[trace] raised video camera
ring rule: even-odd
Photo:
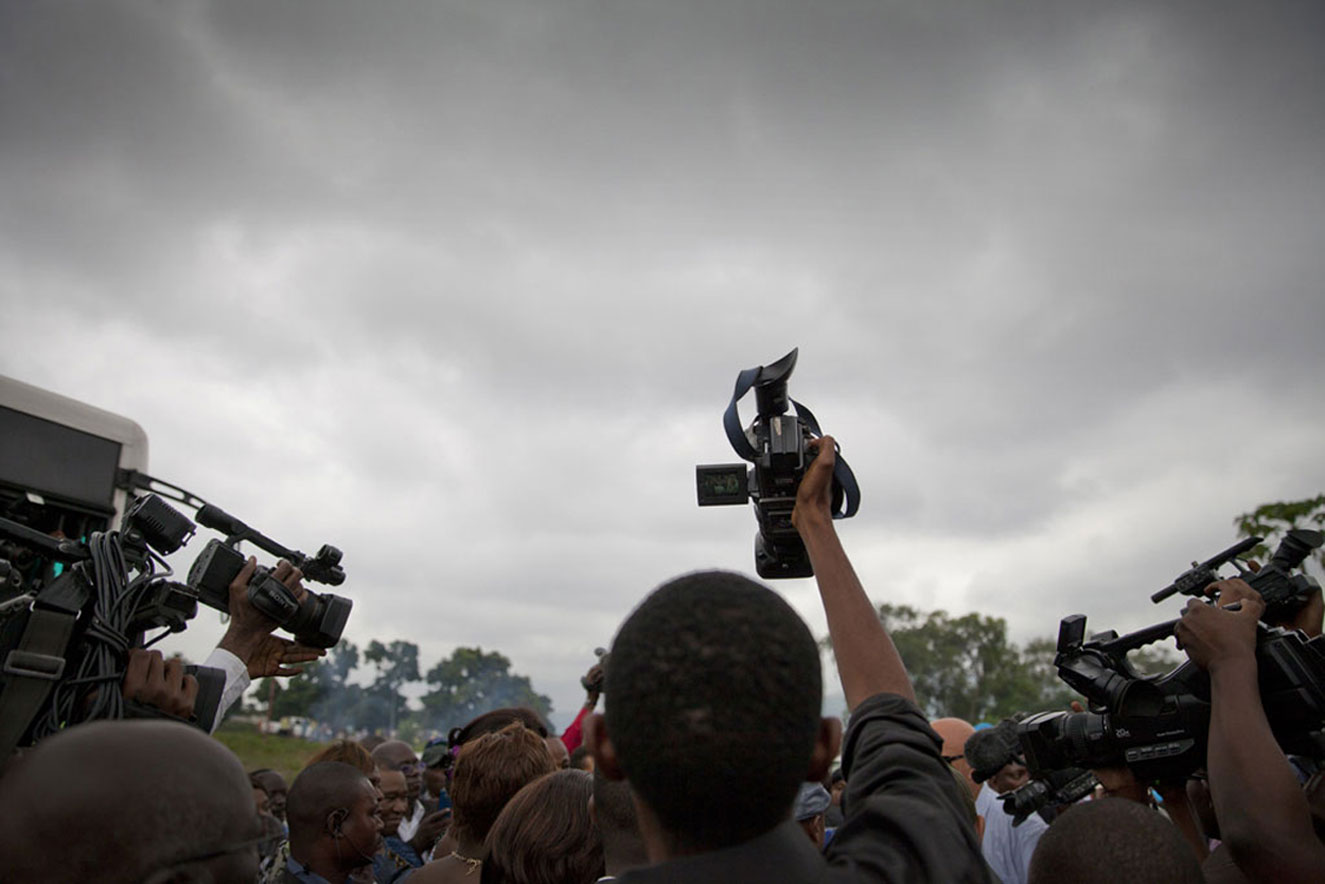
[[[198,523],[226,534],[226,540],[211,539],[189,569],[188,582],[200,601],[220,611],[229,613],[229,586],[242,570],[247,558],[236,549],[239,543],[246,540],[278,558],[284,558],[301,571],[306,579],[330,585],[340,585],[346,577],[340,566],[341,551],[333,546],[323,545],[315,556],[284,547],[215,506],[206,503],[197,512]],[[247,597],[252,606],[277,622],[303,645],[329,649],[339,641],[353,605],[352,600],[329,593],[323,594],[308,591],[302,602],[265,567],[257,567],[247,584]]]
[[[1060,678],[1090,701],[1090,712],[1044,712],[1020,722],[1018,733],[1031,774],[1038,777],[1070,767],[1095,768],[1125,764],[1143,781],[1183,778],[1205,763],[1210,713],[1209,675],[1188,660],[1162,676],[1142,677],[1127,660],[1128,652],[1171,636],[1178,620],[1171,620],[1119,637],[1113,630],[1086,638],[1084,615],[1073,615],[1061,620],[1055,663]],[[1272,731],[1285,753],[1325,757],[1325,635],[1308,640],[1302,632],[1259,625],[1256,657],[1261,700]],[[1243,570],[1242,575],[1265,598],[1267,610],[1294,611],[1319,585],[1310,576],[1290,574],[1325,538],[1320,532],[1294,528],[1276,550],[1270,564],[1255,573]],[[1214,569],[1260,542],[1254,537],[1185,572],[1202,574],[1197,580],[1181,580],[1155,595],[1161,599],[1177,591],[1195,595],[1220,578]]]
[[[795,349],[774,363],[745,370],[738,375],[735,391],[724,416],[724,426],[729,440],[737,454],[750,463],[703,465],[696,466],[697,497],[699,506],[753,504],[759,528],[755,543],[756,573],[767,579],[810,577],[814,573],[802,540],[791,522],[798,486],[815,454],[808,443],[823,434],[809,409],[788,397],[787,383],[796,365],[799,350]],[[849,467],[840,456],[836,460],[833,488],[834,519],[853,516],[859,507],[859,491]],[[749,428],[742,428],[736,404],[752,389],[756,392],[757,416]],[[795,408],[795,414],[787,414],[789,405]]]

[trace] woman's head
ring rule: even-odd
[[[528,784],[507,804],[490,830],[486,843],[482,877],[483,884],[591,884],[604,874],[604,860],[600,836],[589,811],[589,801],[593,790],[591,773],[572,769],[558,771]]]
[[[451,788],[453,833],[462,843],[481,844],[506,803],[527,783],[554,770],[553,763],[542,737],[518,723],[512,723],[496,733],[486,734],[465,744],[456,761]]]

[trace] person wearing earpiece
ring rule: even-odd
[[[355,767],[339,762],[320,762],[305,768],[296,778],[289,791],[286,807],[290,849],[289,859],[281,879],[282,884],[346,884],[360,877],[355,873],[371,865],[374,854],[381,848],[383,822],[379,813],[377,791],[365,775]]]

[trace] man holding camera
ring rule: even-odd
[[[894,880],[989,881],[976,835],[965,814],[960,787],[940,755],[941,742],[917,707],[905,668],[839,543],[832,521],[830,496],[835,455],[832,438],[812,442],[819,452],[801,481],[792,519],[813,564],[852,721],[842,760],[847,779],[844,819],[824,857],[789,816],[801,782],[824,778],[841,742],[841,723],[819,717],[822,689],[818,648],[807,627],[779,595],[739,574],[706,571],[677,578],[656,590],[628,617],[615,638],[607,674],[606,710],[585,725],[598,768],[610,779],[628,778],[635,796],[640,828],[653,867],[626,872],[622,882],[796,882]]]
[[[1174,632],[1190,659],[1209,673],[1211,708],[1207,756],[1209,784],[1222,842],[1237,867],[1250,879],[1282,882],[1319,881],[1325,866],[1325,845],[1316,837],[1309,802],[1270,728],[1260,697],[1256,658],[1257,624],[1266,609],[1262,598],[1244,580],[1234,579],[1217,582],[1206,593],[1219,597],[1217,606],[1193,598]],[[1320,633],[1319,593],[1304,610],[1315,620],[1306,627]]]

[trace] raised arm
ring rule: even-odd
[[[1239,578],[1218,583],[1220,604],[1241,602],[1241,610],[1229,611],[1193,599],[1174,632],[1190,658],[1209,673],[1211,685],[1211,714],[1207,765],[1210,790],[1222,837],[1239,869],[1254,880],[1317,881],[1325,863],[1325,846],[1315,837],[1307,801],[1271,731],[1260,699],[1255,652],[1257,620],[1265,609],[1259,595]]]
[[[817,450],[817,455],[801,481],[792,520],[807,549],[822,599],[839,672],[848,707],[853,710],[865,699],[879,693],[893,693],[914,701],[914,691],[902,661],[873,604],[866,595],[836,533],[831,514],[831,491],[836,448],[831,436],[810,442]]]

